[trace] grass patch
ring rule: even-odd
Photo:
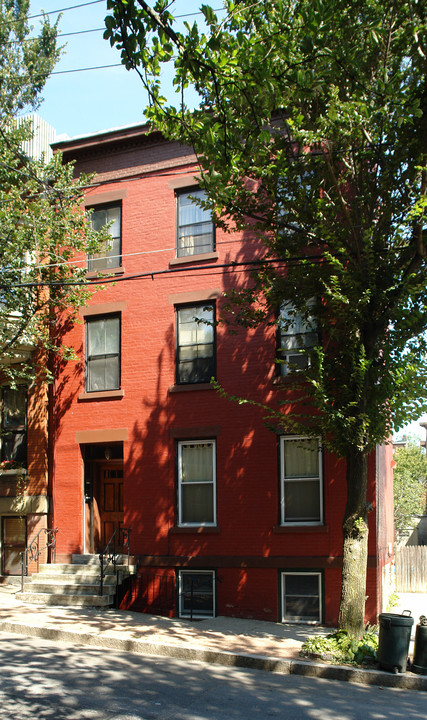
[[[346,630],[339,630],[326,636],[314,636],[307,639],[302,646],[301,653],[302,656],[313,656],[333,663],[358,665],[374,663],[377,659],[378,639],[378,635],[377,628],[373,626],[367,629],[362,638],[358,640]]]

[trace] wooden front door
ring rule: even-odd
[[[116,529],[123,526],[123,464],[108,463],[100,466],[99,471],[100,484],[99,503],[101,542],[101,549],[103,550],[109,541]]]
[[[3,517],[1,524],[2,525],[1,532],[2,548],[3,552],[1,572],[5,575],[19,575],[21,572],[21,553],[26,549],[26,517]]]

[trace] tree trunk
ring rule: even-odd
[[[366,586],[368,543],[367,508],[366,498],[367,484],[367,454],[354,447],[347,455],[347,500],[343,524],[343,560],[341,598],[338,625],[340,629],[345,629],[360,638],[363,634],[364,628],[364,614],[366,594]]]

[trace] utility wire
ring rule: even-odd
[[[105,3],[105,0],[91,0],[91,2],[84,3],[59,9],[33,15],[26,19],[31,20],[59,13],[63,13],[70,10],[79,9],[84,7],[101,3]]]
[[[181,267],[173,268],[168,268],[164,270],[148,271],[127,276],[121,277],[108,277],[93,279],[87,279],[79,281],[54,281],[19,283],[0,283],[0,288],[7,289],[12,287],[16,288],[59,287],[103,285],[150,277],[154,280],[155,276],[180,273],[193,273],[203,270],[209,270],[211,274],[218,274],[218,270],[248,267],[254,267],[262,265],[269,265],[277,263],[297,263],[302,261],[313,263],[323,259],[322,255],[313,255],[308,258],[305,256],[297,256],[293,258],[261,258],[257,260],[239,261],[235,261],[214,266],[210,265],[200,266],[196,268]]]
[[[70,32],[62,33],[58,33],[57,36],[59,38],[65,37],[74,36],[91,33],[99,32],[103,32],[105,29],[105,27],[101,28],[97,28],[85,30]]]
[[[101,3],[105,3],[105,0],[91,0],[91,2],[84,3],[59,9],[37,14],[36,15],[28,16],[28,20],[36,19],[55,14],[63,13],[70,10],[79,9],[84,7]],[[194,11],[196,12],[181,14],[183,15],[173,15],[174,19],[181,19],[198,15],[202,15],[203,13],[199,11]],[[214,12],[219,12],[224,11],[224,8],[214,9]]]
[[[164,253],[169,252],[175,253],[177,247],[173,246],[174,247],[165,247],[152,250],[124,253],[117,255],[103,255],[96,253],[93,258],[97,260],[122,258],[122,260],[127,258]],[[78,267],[87,263],[87,259],[86,257],[79,260],[77,259],[69,261],[64,261],[52,263],[44,263],[37,265],[31,265],[31,270],[64,267]],[[228,245],[245,242],[254,242],[251,240],[236,239],[234,240],[228,240],[218,241],[215,243],[216,247],[223,245]],[[17,270],[12,268],[9,272],[16,275]],[[8,272],[3,267],[2,272],[3,275]],[[25,273],[28,272],[28,268],[20,270]],[[191,256],[188,256],[188,261],[191,262]]]
[[[51,76],[55,75],[75,73],[96,70],[101,70],[113,68],[118,67],[122,67],[122,63],[118,63],[116,64],[112,64],[108,65],[98,66],[82,68],[73,69],[60,71],[54,71],[50,73]]]

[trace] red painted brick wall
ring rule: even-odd
[[[262,256],[262,247],[244,236],[216,231],[217,261],[180,263],[181,272],[154,273],[178,267],[168,263],[174,259],[176,211],[172,184],[187,171],[190,184],[195,170],[183,165],[182,150],[163,144],[129,153],[91,157],[89,152],[77,163],[77,171],[97,169],[99,181],[110,181],[89,191],[86,202],[90,204],[91,194],[122,193],[122,245],[124,276],[153,272],[147,277],[110,283],[95,293],[89,304],[122,302],[121,386],[125,396],[100,400],[78,399],[84,388],[84,361],[68,363],[55,382],[54,521],[58,528],[58,560],[84,550],[83,461],[75,433],[90,430],[128,429],[124,448],[124,524],[132,527],[131,552],[148,564],[124,596],[121,606],[149,611],[160,607],[157,574],[165,574],[169,593],[176,567],[216,568],[218,581],[217,610],[219,614],[279,620],[279,570],[313,568],[324,571],[326,623],[335,624],[339,603],[342,538],[341,524],[345,501],[345,463],[326,453],[324,459],[324,527],[279,528],[279,468],[278,437],[264,425],[261,408],[229,402],[211,389],[175,388],[175,303],[188,292],[203,292],[207,298],[229,288],[248,283],[249,268],[221,268],[221,264]],[[235,332],[221,325],[217,332],[217,378],[227,392],[274,404],[282,392],[274,374],[275,328]],[[176,528],[176,438],[195,439],[201,436],[216,440],[217,478],[217,528]],[[369,552],[373,566],[377,554],[376,459],[374,454],[369,464],[370,533]],[[369,571],[367,619],[374,621],[377,611],[378,591],[375,567]],[[84,323],[75,326],[63,340],[84,357]],[[168,613],[176,611],[170,599]],[[150,575],[151,591],[145,581]]]

